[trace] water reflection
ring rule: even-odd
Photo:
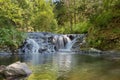
[[[67,71],[71,69],[72,56],[71,55],[67,53],[61,54],[59,53],[57,57],[58,57],[57,61],[58,67],[60,71]]]
[[[28,62],[32,64],[33,65],[45,64],[51,62],[52,62],[52,58],[53,56],[52,55],[54,54],[45,53],[47,54],[34,53],[36,54],[23,55],[22,57],[24,62]]]
[[[76,54],[72,54],[61,52],[62,53],[50,54],[49,53],[43,54],[30,54],[18,56],[4,57],[0,57],[0,65],[2,64],[7,65],[19,60],[23,62],[26,62],[29,66],[33,72],[26,80],[120,80],[120,62],[105,60],[100,57],[93,57],[82,55]]]
[[[15,62],[20,60],[18,55],[14,55],[12,56],[0,56],[0,65],[8,65]]]
[[[54,54],[45,53],[47,54],[34,53],[36,54],[23,55],[22,57],[22,61],[24,62],[28,62],[32,64],[33,65],[47,64],[49,63],[53,65],[53,66],[56,65],[57,65],[60,70],[64,69],[65,70],[70,70],[71,66],[72,56],[70,54],[66,53],[62,54],[64,53]]]

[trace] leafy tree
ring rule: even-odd
[[[55,31],[57,26],[57,22],[54,17],[53,8],[49,2],[50,1],[40,0],[0,0],[0,27],[1,39],[1,47],[4,46],[6,46],[10,48],[13,47],[11,48],[16,47],[17,49],[20,44],[16,41],[18,41],[24,40],[24,38],[22,38],[21,34],[23,33],[21,32],[34,31],[48,31],[53,32]],[[12,38],[13,36],[14,34],[14,38]],[[19,32],[19,34],[16,33]],[[6,35],[4,36],[2,36],[2,35]],[[10,35],[7,35],[8,34]],[[15,37],[16,36],[18,37]],[[7,41],[8,40],[10,41]]]
[[[69,21],[68,12],[67,13],[67,8],[64,3],[65,2],[59,1],[58,1],[54,3],[55,7],[54,11],[55,13],[56,18],[58,22],[58,25],[64,25],[64,23]]]
[[[34,29],[34,31],[51,31],[51,28],[54,24],[54,27],[57,27],[57,23],[54,17],[53,10],[53,8],[50,4],[50,3],[43,0],[36,0],[30,3],[31,16],[30,19],[31,19],[30,22],[31,22],[30,24]]]

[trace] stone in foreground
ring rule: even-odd
[[[8,66],[3,70],[2,69],[1,74],[5,76],[6,78],[10,77],[14,78],[15,77],[24,77],[22,76],[26,77],[24,76],[29,76],[32,72],[25,63],[17,62],[15,63],[14,63]]]

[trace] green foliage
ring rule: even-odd
[[[55,18],[54,19],[53,6],[48,2],[50,1],[40,0],[33,0],[35,1],[27,0],[0,0],[0,34],[1,32],[0,41],[1,42],[0,46],[4,48],[4,46],[6,46],[11,49],[13,48],[17,49],[20,44],[23,39],[24,41],[24,35],[21,33],[24,31],[44,31],[48,32],[46,31],[53,32],[55,29],[56,31],[57,23],[57,22]]]
[[[21,37],[21,32],[26,31],[42,31],[60,33],[87,33],[90,28],[95,28],[93,32],[93,29],[91,33],[89,30],[89,34],[93,34],[93,37],[95,33],[97,28],[101,30],[101,28],[106,28],[113,18],[120,17],[120,5],[119,7],[120,1],[118,0],[66,0],[61,0],[54,3],[55,4],[51,3],[50,4],[51,0],[8,0],[0,0],[0,31],[3,36],[1,36],[1,46],[5,45],[10,46],[8,45],[18,46],[19,44],[16,38],[12,39],[13,33],[16,37],[17,35],[19,39],[23,40],[22,35]],[[90,41],[91,43],[97,45],[95,46],[99,46],[102,42],[102,39],[95,39],[94,41]],[[113,31],[113,32],[119,34],[119,32],[114,30]],[[15,34],[19,31],[17,30],[21,31],[20,34]],[[10,33],[9,35],[5,35],[8,33]],[[10,41],[7,41],[9,37]],[[14,29],[13,27],[14,25]]]
[[[86,21],[85,25],[89,23],[88,22],[89,20],[91,24],[93,24],[92,26],[94,27],[103,28],[107,26],[107,25],[112,19],[114,17],[113,14],[119,15],[119,11],[116,13],[115,14],[112,10],[114,6],[114,5],[118,6],[120,1],[118,0],[103,0],[105,1],[99,0],[71,0],[67,1],[65,0],[61,0],[63,1],[59,1],[55,3],[55,12],[54,10],[56,17],[59,26],[63,26],[58,32],[62,31],[63,34],[64,30],[65,32],[69,33],[84,33],[84,32],[86,33],[88,29],[88,27],[83,26],[82,28],[81,24],[82,25],[81,23]],[[70,30],[69,31],[65,31],[66,29],[67,27],[68,29],[66,30]],[[66,26],[66,24],[67,22],[67,25],[71,25],[70,26]]]
[[[94,16],[93,25],[94,23],[96,27],[106,27],[108,23],[112,20],[113,15],[111,11],[106,11],[102,13],[95,17]]]
[[[103,10],[102,8],[101,13],[98,13],[94,14],[94,17],[93,15],[91,19],[90,17],[90,20],[92,24],[92,25],[89,30],[88,32],[89,36],[88,34],[88,38],[87,40],[90,46],[104,50],[115,49],[120,49],[119,47],[120,45],[119,41],[120,39],[120,35],[119,37],[120,33],[119,34],[120,26],[119,24],[120,20],[120,15],[119,13],[120,9],[118,5],[120,2],[120,1],[116,0],[115,1],[113,0],[105,0],[104,4],[103,5]]]
[[[47,31],[45,32],[50,31],[51,31],[51,27],[54,27],[52,26],[56,27],[57,25],[55,19],[52,18],[54,17],[50,15],[52,14],[48,14],[49,12],[44,11],[39,13],[34,17],[34,20],[32,24],[34,27],[35,31]],[[52,19],[54,20],[51,20]]]
[[[27,0],[6,0],[8,1],[1,0],[0,5],[0,17],[2,17],[2,20],[0,20],[0,25],[1,23],[3,27],[5,26],[4,23],[7,23],[7,26],[9,23],[9,25],[11,24],[15,26],[20,29],[24,30],[25,31],[31,31],[28,29],[33,28],[30,30],[41,31],[51,31],[51,26],[53,27],[54,24],[54,27],[57,27],[57,21],[55,21],[53,10],[53,7],[49,4],[51,3],[44,1],[46,0],[33,0],[35,1]]]
[[[67,8],[64,3],[63,1],[58,1],[54,3],[55,7],[54,10],[55,16],[58,22],[58,25],[62,26],[67,22],[69,21],[69,17],[66,15],[68,15]]]
[[[5,48],[3,47],[7,47],[11,49],[16,49],[20,46],[22,41],[24,40],[22,39],[25,39],[24,33],[21,32],[12,27],[8,28],[1,28],[0,31],[0,44],[1,42],[0,47]]]
[[[1,42],[0,47],[1,48],[4,50],[7,50],[8,49],[12,51],[16,50],[20,45],[24,38],[24,34],[16,29],[19,28],[22,26],[22,19],[23,21],[22,16],[23,13],[21,8],[15,3],[11,0],[8,0],[4,1],[6,0],[1,0],[0,3],[0,44]]]
[[[55,29],[57,26],[57,22],[54,17],[53,9],[52,5],[51,7],[49,3],[44,1],[45,0],[38,1],[40,0],[35,0],[32,4],[31,8],[33,11],[32,10],[31,21],[31,26],[33,26],[34,30],[37,31],[52,31],[51,28],[53,28],[53,24]],[[37,6],[34,6],[35,5]]]
[[[62,26],[58,28],[57,29],[55,33],[68,34],[70,34],[71,33],[69,28],[66,28]]]
[[[89,28],[91,25],[89,21],[83,21],[85,22],[81,22],[77,24],[75,24],[71,27],[73,27],[73,31],[71,32],[70,24],[69,23],[65,23],[64,26],[59,26],[57,29],[56,33],[58,33],[67,34],[65,33],[69,34],[73,33],[74,35],[74,33],[78,34],[83,33],[87,33]]]
[[[15,26],[19,24],[19,26],[21,21],[22,23],[22,17],[21,19],[22,15],[22,9],[20,8],[19,7],[17,4],[11,2],[13,1],[9,0],[5,0],[7,1],[2,0],[4,1],[0,2],[0,24],[1,26],[0,27],[4,27],[6,25],[14,25]],[[8,5],[9,5],[9,6],[8,7]]]
[[[74,25],[73,33],[87,33],[90,26],[90,23],[86,21],[82,22],[79,23]]]
[[[99,45],[100,47],[103,40],[98,38],[94,39],[90,38],[88,41],[89,45],[92,47],[98,48]]]

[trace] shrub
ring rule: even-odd
[[[106,13],[106,11],[102,13],[96,17],[94,23],[95,23],[97,27],[103,27],[107,26],[107,24],[111,21],[112,17],[112,12],[111,11],[107,11]]]
[[[24,38],[25,40],[25,36],[24,33],[19,31],[12,27],[8,28],[1,28],[0,31],[0,44],[1,42],[0,46],[2,49],[7,47],[7,48],[11,50],[11,51],[17,49],[20,45],[23,40]]]
[[[87,33],[88,32],[88,28],[91,26],[89,22],[87,21],[83,21],[85,22],[81,22],[79,23],[74,25],[73,29],[73,33]]]

